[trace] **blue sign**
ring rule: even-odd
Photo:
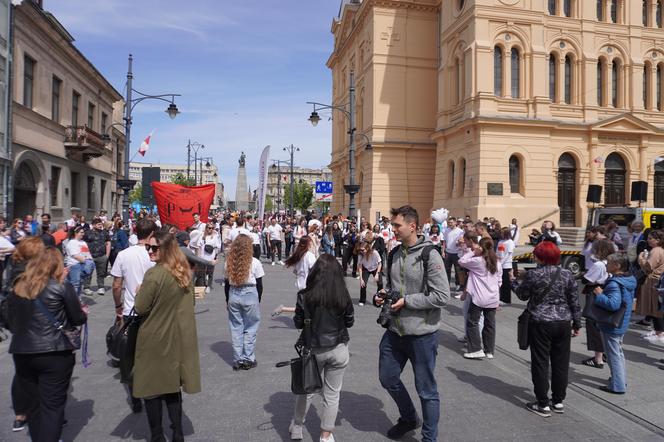
[[[332,182],[322,181],[316,181],[315,184],[315,193],[322,194],[332,194],[333,192],[333,184]]]

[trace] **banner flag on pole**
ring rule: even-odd
[[[265,200],[267,192],[268,164],[269,157],[270,145],[267,145],[264,149],[261,155],[259,163],[258,174],[259,180],[257,200],[257,205],[258,219],[262,222],[265,210]]]
[[[199,186],[183,186],[175,184],[156,182],[151,183],[161,222],[165,224],[175,225],[179,230],[184,230],[193,224],[193,214],[198,213],[202,222],[206,223],[208,220],[208,213],[214,197],[215,191],[215,184],[210,184]]]
[[[154,129],[144,140],[138,150],[138,152],[141,156],[145,156],[145,154],[149,149],[149,144],[154,131]]]

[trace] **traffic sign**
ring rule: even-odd
[[[328,181],[316,181],[315,184],[315,193],[320,194],[332,194],[333,192],[333,183]]]

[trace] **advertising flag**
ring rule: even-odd
[[[264,216],[265,208],[265,200],[267,192],[268,164],[269,157],[270,145],[267,145],[264,149],[261,155],[259,163],[258,174],[259,180],[257,200],[257,206],[258,218],[261,222]]]

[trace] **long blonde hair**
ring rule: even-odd
[[[20,297],[31,300],[37,298],[47,285],[50,278],[61,281],[64,272],[64,268],[62,254],[56,249],[52,247],[48,247],[43,252],[29,260],[25,272],[18,277],[14,287],[15,294]]]
[[[192,272],[184,253],[180,250],[173,235],[166,231],[159,231],[153,236],[160,248],[159,250],[160,254],[159,264],[168,270],[175,279],[181,288],[186,288],[190,285],[192,278]]]
[[[248,236],[244,235],[240,235],[232,242],[226,262],[226,271],[230,284],[236,286],[245,284],[249,277],[253,258],[253,240]]]

